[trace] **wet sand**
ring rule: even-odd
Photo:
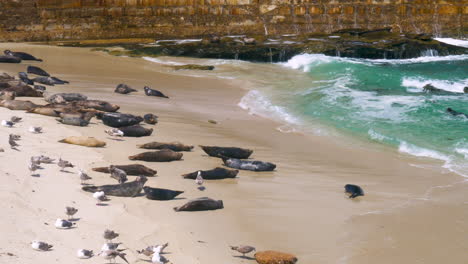
[[[1,231],[8,239],[0,241],[0,260],[18,263],[45,263],[55,259],[59,262],[82,263],[75,256],[76,249],[86,247],[98,251],[103,241],[101,234],[107,227],[121,233],[119,241],[124,242],[131,263],[139,262],[135,250],[151,244],[170,242],[167,258],[173,263],[256,263],[236,256],[227,246],[241,243],[256,246],[257,250],[278,250],[296,254],[300,263],[437,263],[443,260],[450,263],[468,262],[466,251],[468,223],[465,178],[445,171],[434,161],[406,156],[386,147],[354,143],[351,138],[345,145],[339,138],[296,133],[281,133],[276,128],[281,124],[249,114],[236,105],[247,91],[242,89],[243,83],[210,77],[198,78],[161,72],[161,67],[139,58],[115,57],[88,49],[10,44],[0,44],[0,51],[7,48],[29,52],[44,59],[43,63],[30,63],[41,67],[57,77],[71,81],[70,85],[49,87],[50,92],[80,92],[93,99],[100,99],[121,105],[120,112],[137,114],[154,113],[160,117],[152,136],[140,138],[126,138],[122,141],[111,140],[103,131],[106,127],[95,118],[90,126],[82,128],[60,125],[53,118],[0,108],[1,120],[13,115],[23,116],[24,120],[17,129],[0,128],[0,146],[7,151],[0,154],[1,163],[12,165],[0,167],[0,174],[6,181],[2,188],[2,205],[8,212],[0,220]],[[144,197],[130,198],[113,198],[106,207],[97,207],[90,193],[81,192],[77,175],[60,173],[55,165],[47,165],[40,178],[30,178],[26,165],[30,155],[44,154],[74,161],[89,172],[95,185],[115,182],[108,175],[91,171],[92,167],[132,163],[127,157],[143,151],[135,145],[151,141],[171,142],[176,141],[193,145],[239,146],[255,149],[252,158],[276,163],[278,167],[274,172],[258,173],[241,171],[236,179],[206,182],[206,191],[200,192],[193,181],[182,179],[181,174],[223,165],[219,159],[209,157],[198,147],[184,155],[183,161],[164,163],[138,162],[158,171],[158,177],[148,179],[147,186],[184,190],[183,199],[163,202],[148,200]],[[224,200],[225,209],[207,212],[174,212],[172,208],[183,204],[186,200],[204,196]],[[107,142],[106,148],[94,149],[57,143],[62,137],[79,134],[96,137]],[[64,207],[73,203],[80,211],[76,230],[55,230],[53,223],[57,217],[63,217]],[[367,195],[350,201],[343,192],[343,186],[348,183],[360,184]],[[36,238],[43,239],[55,245],[54,251],[44,253],[32,251],[27,243]],[[20,152],[10,150],[6,138],[10,132],[22,134]],[[16,73],[25,70],[27,63],[17,64],[0,64],[0,72]],[[170,99],[146,97],[142,89],[144,85],[163,91]],[[129,84],[140,92],[127,95],[112,93],[118,83]],[[30,135],[26,130],[30,123],[41,124],[46,127],[44,135]],[[2,252],[11,252],[17,256],[6,256]],[[207,123],[209,119],[217,120],[218,124]],[[105,261],[99,256],[93,262]]]

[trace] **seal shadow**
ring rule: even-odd
[[[95,205],[102,207],[109,206],[109,204],[107,203],[98,203]]]
[[[32,177],[40,177],[40,174],[36,173],[37,174],[31,174]]]
[[[118,142],[126,141],[124,139],[116,138],[108,137],[106,138],[114,141],[120,141]]]
[[[72,218],[67,221],[75,222],[80,220],[82,218]]]
[[[256,259],[251,257],[245,256],[240,255],[238,256],[234,256],[232,257],[243,259],[250,260],[254,260]]]

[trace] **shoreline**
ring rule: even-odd
[[[415,158],[403,158],[385,151],[345,146],[310,135],[280,133],[275,130],[277,123],[250,114],[236,106],[244,92],[226,81],[158,73],[153,63],[134,58],[123,58],[90,51],[85,48],[66,48],[20,44],[0,44],[0,48],[12,47],[42,56],[44,60],[39,66],[59,77],[71,81],[71,85],[51,87],[49,91],[80,92],[94,99],[108,100],[121,106],[120,112],[137,114],[154,113],[160,117],[152,136],[141,138],[125,138],[124,142],[109,141],[103,132],[104,126],[94,120],[89,127],[79,128],[66,126],[65,132],[72,131],[95,136],[108,142],[107,148],[95,150],[102,160],[92,163],[92,168],[112,164],[130,164],[126,156],[141,152],[135,145],[152,141],[180,141],[185,144],[251,147],[254,151],[253,158],[278,163],[276,172],[263,174],[241,171],[238,179],[208,182],[206,191],[200,194],[193,182],[181,179],[180,174],[202,169],[210,169],[221,165],[218,159],[206,157],[198,147],[184,155],[184,161],[167,163],[141,163],[157,170],[159,176],[148,181],[148,186],[185,190],[184,197],[189,199],[205,196],[224,200],[225,208],[214,212],[174,213],[171,208],[184,201],[155,202],[141,198],[113,198],[108,209],[116,214],[113,229],[120,232],[125,244],[133,250],[142,248],[141,238],[148,244],[165,242],[161,237],[165,237],[170,243],[168,258],[174,263],[216,263],[222,260],[243,264],[242,259],[234,258],[226,245],[240,243],[252,244],[259,250],[273,249],[292,253],[298,256],[300,263],[322,262],[337,263],[346,256],[346,263],[359,263],[361,247],[354,247],[353,238],[343,239],[353,233],[348,230],[369,231],[382,220],[380,215],[375,219],[368,220],[365,214],[388,208],[394,208],[425,195],[428,189],[452,184],[461,180],[458,175],[412,167],[407,162],[433,164],[427,161]],[[364,186],[367,195],[356,202],[344,199],[342,187],[348,181]],[[145,97],[140,89],[145,83],[168,94],[169,100]],[[140,91],[134,95],[113,94],[113,88],[123,81]],[[113,182],[106,175],[90,171],[91,164],[84,166],[97,185]],[[24,70],[25,65],[2,65],[0,70],[13,73]],[[85,215],[73,232],[82,232],[89,215]],[[77,190],[83,203],[93,203],[81,191]],[[101,231],[88,237],[101,242]],[[55,121],[51,118],[28,114],[39,119],[50,119],[51,127]],[[463,258],[463,252],[453,253],[454,260]],[[61,260],[69,262],[74,256],[61,255]],[[355,221],[363,218],[370,226],[363,226]],[[414,223],[424,218],[417,215],[412,217]],[[419,257],[406,252],[407,260]],[[406,216],[398,210],[391,217]],[[403,236],[403,231],[397,228],[394,234]],[[217,125],[208,123],[209,118],[218,121]],[[47,255],[63,254],[57,249]],[[2,108],[0,113],[17,113]],[[442,232],[446,221],[436,230]],[[68,231],[56,231],[64,237]],[[442,198],[454,196],[443,192]],[[360,241],[373,241],[364,236]],[[125,210],[129,216],[119,217]],[[24,252],[36,256],[28,248]],[[208,243],[197,243],[197,239]],[[150,232],[143,225],[149,225]],[[71,184],[69,180],[61,184]],[[102,219],[94,219],[102,224]],[[154,228],[154,219],[158,220]]]

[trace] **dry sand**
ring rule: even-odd
[[[15,114],[25,119],[14,128],[0,128],[0,146],[6,150],[0,154],[1,199],[3,211],[0,220],[0,263],[85,263],[74,256],[78,247],[99,250],[104,241],[101,234],[106,227],[121,233],[118,241],[124,242],[130,263],[142,262],[135,250],[152,244],[170,242],[167,257],[172,263],[256,263],[252,260],[238,258],[227,246],[241,243],[256,246],[257,250],[280,250],[298,255],[299,263],[429,263],[467,263],[468,216],[465,178],[439,169],[440,165],[429,160],[413,158],[384,147],[349,143],[345,144],[333,137],[277,132],[278,123],[248,114],[236,105],[246,91],[239,88],[240,83],[212,78],[197,78],[165,73],[153,63],[137,58],[116,57],[82,48],[71,48],[14,44],[0,44],[0,48],[26,51],[44,59],[44,63],[34,63],[56,76],[71,81],[70,85],[50,87],[51,92],[81,92],[94,99],[102,99],[121,105],[121,112],[138,114],[153,113],[160,117],[152,136],[114,141],[102,131],[107,127],[95,119],[89,127],[72,127],[59,124],[53,118],[0,108],[0,119],[6,119]],[[183,161],[164,163],[137,162],[158,170],[158,177],[148,179],[147,186],[184,190],[183,199],[162,202],[148,200],[144,197],[130,198],[113,197],[108,206],[97,207],[90,193],[83,192],[75,169],[69,169],[70,173],[61,173],[56,165],[45,165],[38,178],[29,176],[27,165],[30,156],[44,154],[56,158],[61,157],[88,171],[97,185],[115,182],[108,175],[91,171],[92,167],[133,163],[126,157],[143,151],[135,145],[151,141],[180,141],[186,144],[248,147],[254,149],[253,158],[277,163],[278,167],[274,172],[258,173],[241,171],[237,179],[206,182],[204,192],[198,191],[193,181],[182,179],[180,174],[221,166],[221,160],[206,156],[200,148],[185,154]],[[172,208],[190,199],[204,196],[224,200],[225,209],[205,212],[174,212]],[[73,135],[94,136],[107,142],[106,148],[94,149],[58,143],[61,138]],[[77,227],[70,230],[58,230],[52,225],[57,217],[64,217],[64,207],[71,205],[79,209]],[[347,199],[342,188],[347,183],[360,184],[367,195],[354,200]],[[55,244],[51,252],[33,252],[28,243],[35,238]],[[145,96],[142,90],[144,84],[159,89],[172,98],[164,99]],[[131,95],[114,94],[113,90],[118,83],[127,83],[140,91]],[[7,133],[22,134],[20,151],[9,150]],[[0,64],[0,72],[16,73],[25,70],[27,63],[17,64]],[[36,136],[27,132],[29,125],[42,125],[46,131]],[[105,263],[100,256],[87,262]],[[218,124],[207,123],[209,119],[217,120]]]

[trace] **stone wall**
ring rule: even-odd
[[[50,40],[152,37],[162,38],[183,37],[211,34],[277,34],[319,32],[329,33],[344,28],[375,28],[390,27],[400,32],[429,33],[441,36],[468,37],[468,0],[0,0],[0,41],[27,41]]]

